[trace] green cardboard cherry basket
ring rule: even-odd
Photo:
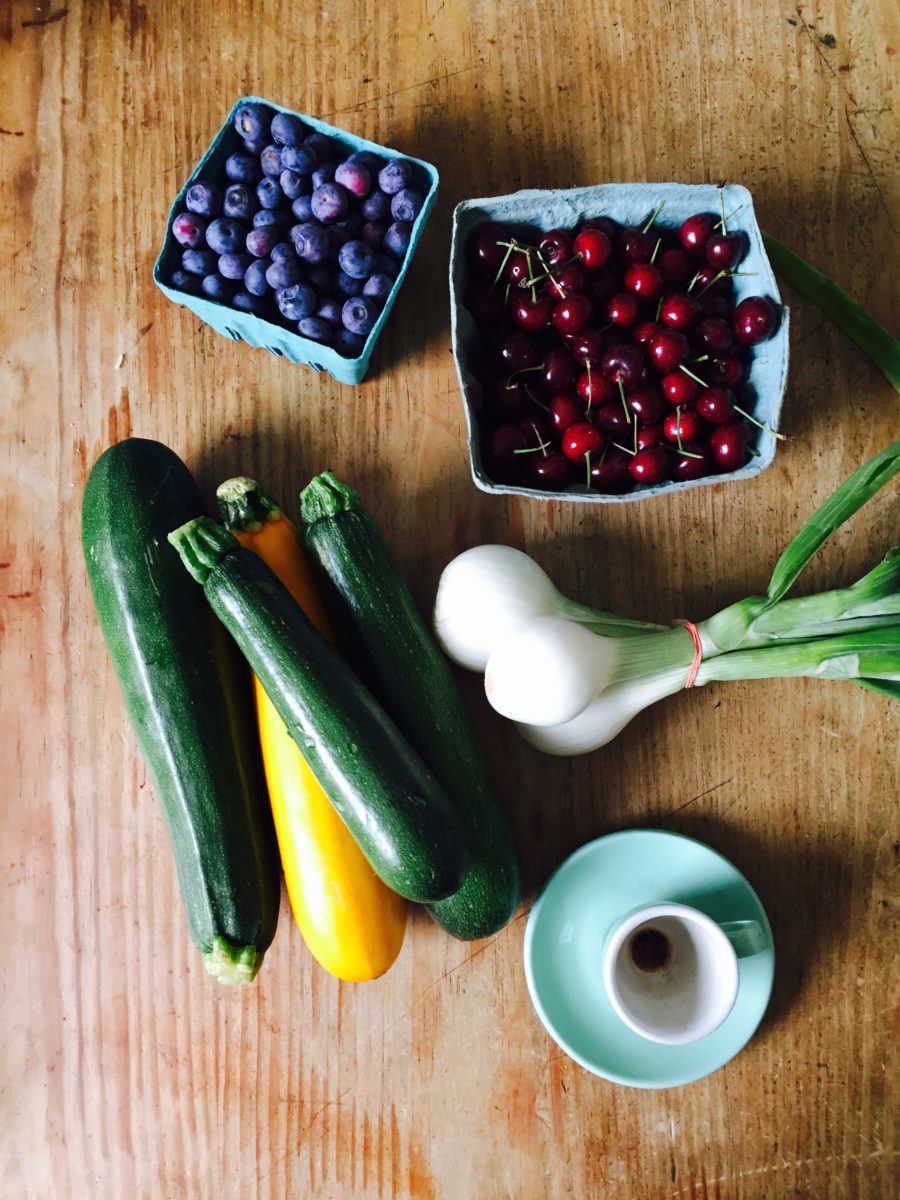
[[[311,116],[297,112],[260,97],[244,96],[235,101],[223,125],[179,192],[168,214],[165,239],[153,269],[153,281],[169,299],[187,308],[222,335],[286,358],[292,362],[330,373],[339,382],[352,385],[360,383],[365,377],[373,351],[406,275],[437,196],[439,176],[433,165],[350,133]],[[326,135],[345,146],[348,154],[368,149],[385,159],[403,158],[414,165],[425,195],[425,202],[413,226],[410,244],[388,298],[358,358],[345,357],[332,348],[304,337],[255,314],[244,312],[203,296],[194,296],[172,287],[167,281],[180,264],[182,249],[172,234],[172,220],[184,207],[184,197],[189,185],[204,177],[219,183],[224,182],[224,164],[229,155],[243,149],[242,142],[233,125],[234,114],[241,105],[252,102],[264,105],[274,113],[283,112],[296,117],[311,129]]]

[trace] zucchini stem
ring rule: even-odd
[[[300,493],[301,511],[303,522],[308,526],[320,520],[336,516],[342,512],[352,511],[361,507],[359,497],[354,489],[340,482],[331,471],[326,471],[314,477]]]
[[[264,492],[260,484],[254,479],[244,476],[239,476],[227,480],[217,487],[216,495],[223,521],[228,529],[236,529],[243,532],[258,532],[267,522],[281,519],[284,515],[274,500]]]
[[[213,940],[211,948],[203,954],[205,968],[218,982],[226,984],[245,984],[253,981],[265,956],[255,946],[236,946],[223,937],[218,937]]]
[[[229,533],[209,517],[199,517],[191,520],[169,533],[168,540],[179,553],[188,571],[201,586],[205,584],[211,570],[226,557],[239,549],[239,542]]]

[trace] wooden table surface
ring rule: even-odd
[[[464,0],[285,2],[7,0],[0,12],[0,269],[2,273],[2,735],[8,780],[3,805],[3,927],[0,1179],[2,1200],[248,1200],[289,1197],[485,1200],[832,1197],[884,1200],[897,1191],[896,985],[897,721],[888,701],[847,685],[803,680],[709,686],[646,711],[610,748],[571,762],[539,757],[488,709],[472,676],[466,692],[498,769],[522,850],[526,893],[512,925],[483,944],[455,943],[419,911],[395,968],[371,985],[342,985],[315,967],[284,902],[277,937],[254,987],[229,991],[210,980],[188,938],[164,827],[126,721],[89,598],[79,543],[80,496],[91,464],[106,446],[133,433],[171,444],[207,489],[234,472],[255,474],[293,505],[298,487],[326,466],[357,485],[426,608],[447,559],[478,541],[504,541],[532,552],[568,594],[648,620],[700,615],[762,587],[784,541],[845,476],[897,434],[896,401],[884,378],[813,306],[792,294],[792,367],[782,426],[793,436],[761,477],[635,506],[589,508],[486,497],[468,477],[461,404],[451,363],[446,282],[450,211],[465,196],[612,180],[741,181],[753,191],[762,225],[834,276],[886,324],[896,326],[898,195],[890,75],[900,37],[891,0],[799,6],[754,0],[673,0],[668,5]],[[222,338],[163,297],[150,280],[170,201],[238,94],[258,93],[439,164],[441,197],[368,379],[355,390]],[[707,840],[747,873],[771,915],[779,954],[773,1000],[757,1037],[725,1069],[687,1088],[648,1093],[614,1086],[581,1070],[554,1045],[531,1010],[521,964],[524,921],[537,890],[565,855],[594,836],[630,826],[662,826]],[[805,587],[851,582],[897,538],[895,497],[883,494],[839,534],[810,570]]]

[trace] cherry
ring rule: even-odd
[[[529,460],[526,464],[524,472],[527,484],[543,490],[557,492],[562,491],[572,480],[573,472],[572,465],[561,451],[553,450],[545,455],[538,453],[527,456]]]
[[[560,300],[552,309],[552,320],[555,327],[564,334],[577,334],[582,332],[587,326],[593,315],[593,307],[590,300],[585,296],[576,294],[564,300]]]
[[[662,446],[654,443],[638,450],[630,460],[628,468],[633,479],[642,484],[651,485],[665,481],[669,473],[670,466],[667,454]]]
[[[576,384],[576,390],[586,404],[594,407],[614,399],[617,393],[615,385],[601,374],[599,369],[589,372],[585,371],[579,377]]]
[[[693,334],[695,344],[702,353],[713,355],[727,354],[732,348],[734,344],[734,338],[730,324],[722,317],[704,317],[698,324]]]
[[[698,442],[683,442],[681,451],[676,452],[676,456],[671,464],[671,476],[674,481],[687,481],[697,479],[709,474],[713,467],[713,460],[708,446]]]
[[[572,295],[584,293],[588,287],[588,278],[584,267],[578,262],[571,262],[561,268],[555,269],[544,283],[545,290],[555,299],[565,298]]]
[[[704,423],[694,410],[679,408],[667,415],[663,424],[663,432],[666,439],[671,442],[697,441],[703,435]]]
[[[680,369],[664,374],[660,382],[661,389],[664,397],[670,404],[684,406],[691,403],[696,397],[701,385]]]
[[[602,451],[606,441],[599,429],[591,422],[583,420],[568,427],[563,434],[562,443],[562,452],[571,462],[582,463],[586,454]]]
[[[630,456],[621,449],[610,446],[600,461],[591,461],[591,485],[599,491],[614,494],[619,494],[631,490],[634,481],[629,471]]]
[[[574,384],[579,375],[579,367],[569,352],[561,347],[552,347],[544,353],[542,379],[545,386],[552,392],[563,390]]]
[[[586,330],[574,337],[570,343],[570,348],[574,358],[579,362],[585,364],[589,361],[593,363],[599,363],[610,345],[613,335],[612,331]]]
[[[626,398],[627,405],[643,424],[654,424],[661,419],[665,411],[665,405],[662,395],[656,387],[645,385],[627,393]]]
[[[586,219],[580,225],[578,229],[578,233],[588,230],[598,230],[605,233],[612,243],[615,243],[620,233],[621,228],[615,220],[606,216],[598,216],[600,217]]]
[[[533,301],[528,291],[517,296],[512,307],[513,320],[520,326],[530,332],[537,332],[547,325],[553,311],[553,302],[549,296],[540,294]]]
[[[708,239],[705,246],[704,252],[707,263],[715,267],[719,270],[730,270],[734,268],[745,254],[745,239],[741,233],[727,233],[717,234],[713,233]]]
[[[573,245],[575,254],[579,255],[585,267],[590,271],[597,271],[605,267],[612,255],[612,243],[608,235],[600,229],[591,228],[585,229],[576,236]]]
[[[632,332],[631,339],[634,344],[639,345],[646,345],[656,333],[660,330],[661,326],[656,321],[644,321],[635,326]]]
[[[654,423],[639,427],[637,434],[637,450],[643,449],[647,446],[657,444],[663,442],[663,430],[662,425]]]
[[[702,318],[702,309],[698,301],[693,297],[683,293],[676,293],[665,298],[659,312],[659,320],[661,324],[679,330],[686,330],[697,324]]]
[[[573,257],[573,244],[571,234],[561,229],[554,229],[543,234],[538,243],[542,256],[549,267],[560,266]]]
[[[501,425],[488,434],[484,442],[484,456],[489,475],[499,482],[512,482],[517,476],[521,465],[516,451],[528,449],[528,440],[521,429],[514,425]]]
[[[626,327],[633,325],[637,320],[640,314],[640,307],[636,296],[629,292],[620,292],[611,297],[607,304],[605,311],[606,318],[615,326]]]
[[[735,411],[735,396],[729,387],[711,386],[704,390],[702,395],[696,401],[696,411],[703,420],[716,425],[726,424],[737,419]]]
[[[520,413],[524,407],[526,398],[516,379],[511,381],[505,376],[495,381],[491,390],[489,407],[492,412],[501,417],[504,421]]]
[[[585,406],[579,399],[577,395],[569,391],[562,391],[555,394],[550,402],[549,408],[550,420],[555,431],[560,434],[574,424],[584,420],[585,412]]]
[[[553,428],[551,420],[545,413],[538,410],[529,413],[519,419],[516,423],[527,438],[529,447],[536,449],[546,445],[553,433]]]
[[[723,317],[730,320],[732,316],[733,298],[728,292],[728,286],[731,282],[730,277],[724,277],[718,282],[724,285],[723,291],[714,288],[698,298],[704,316],[711,317]],[[710,268],[703,268],[704,272]]]
[[[532,267],[529,262],[529,258],[522,250],[514,250],[510,255],[503,273],[504,279],[513,286],[521,286],[531,277]]]
[[[463,303],[479,326],[491,326],[499,322],[502,317],[504,308],[503,294],[500,289],[491,287],[489,283],[477,282],[473,280],[467,287],[463,297]]]
[[[601,370],[604,376],[613,383],[621,383],[626,389],[635,388],[647,377],[644,356],[639,347],[625,343],[611,346],[604,355],[601,364]]]
[[[695,271],[695,266],[691,258],[683,248],[673,247],[662,250],[659,255],[657,261],[666,283],[678,286],[684,285],[692,278]]]
[[[623,231],[620,237],[618,246],[620,257],[626,266],[635,263],[649,263],[656,246],[657,236],[649,232],[645,233],[640,230],[631,229]]]
[[[635,263],[627,268],[624,277],[624,284],[626,291],[631,292],[642,300],[651,302],[657,300],[662,293],[664,278],[660,268],[650,263]]]
[[[774,305],[768,298],[761,296],[752,296],[744,299],[736,307],[733,319],[735,337],[744,345],[755,345],[767,339],[774,333],[778,319],[778,314]]]
[[[593,411],[593,419],[598,427],[605,432],[616,435],[623,438],[627,436],[631,430],[632,425],[625,413],[620,402],[613,401],[602,404]]]
[[[523,332],[514,332],[505,336],[500,344],[499,350],[501,362],[509,373],[515,373],[529,367],[536,366],[540,360],[540,355],[536,344],[533,339]]]
[[[681,244],[686,253],[696,256],[702,256],[707,242],[714,229],[716,219],[709,214],[702,213],[693,215],[685,220],[680,227],[678,233]]]
[[[733,422],[717,426],[710,435],[709,446],[716,469],[720,472],[734,471],[745,465],[750,456],[749,445],[754,431],[744,422]]]
[[[608,268],[592,273],[589,282],[589,292],[593,300],[598,303],[608,300],[618,289],[618,282],[614,274]]]
[[[707,263],[698,269],[692,291],[700,297],[702,303],[711,295],[730,297],[733,291],[733,282],[729,274],[721,274],[722,268],[718,268]]]
[[[734,355],[725,354],[712,359],[703,365],[704,376],[710,384],[728,387],[734,387],[744,378],[745,370],[741,361]]]
[[[683,363],[688,356],[690,348],[687,338],[677,330],[669,329],[662,329],[650,341],[647,346],[651,363],[661,372],[672,372]]]
[[[506,253],[506,247],[499,245],[499,242],[509,240],[506,230],[501,225],[491,222],[487,222],[476,227],[468,237],[466,245],[467,258],[472,266],[482,274],[493,276],[498,271]]]

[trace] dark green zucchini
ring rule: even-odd
[[[440,786],[344,661],[333,650],[268,566],[215,522],[200,517],[170,534],[188,570],[203,586],[208,602],[236,641],[319,782],[377,874],[388,886],[409,900],[428,901],[446,897],[458,889],[469,865],[459,824]]]
[[[512,835],[489,765],[447,661],[421,617],[373,517],[361,505],[356,493],[327,472],[314,478],[300,496],[306,543],[341,599],[355,641],[361,651],[375,691],[388,712],[445,789],[461,819],[472,864],[462,887],[451,897],[429,907],[432,915],[453,936],[468,940],[485,937],[506,925],[516,908],[520,890],[520,869]]]
[[[243,667],[232,643],[186,574],[166,536],[173,527],[203,512],[203,503],[191,474],[181,460],[161,443],[137,438],[120,442],[101,455],[91,471],[82,503],[82,538],[87,570],[100,623],[142,754],[147,761],[170,834],[191,937],[203,953],[207,970],[225,983],[252,981],[275,932],[280,895],[278,861],[257,750],[249,735],[255,726],[248,710]]]

